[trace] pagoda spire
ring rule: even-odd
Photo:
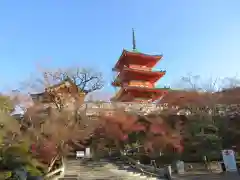
[[[134,28],[132,28],[132,41],[133,51],[136,51],[136,46],[135,33]]]

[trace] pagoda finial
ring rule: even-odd
[[[136,51],[136,46],[135,33],[134,28],[132,28],[132,39],[133,51]]]

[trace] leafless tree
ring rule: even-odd
[[[180,83],[183,89],[185,90],[192,91],[209,92],[215,92],[220,90],[220,78],[213,78],[211,77],[207,79],[202,79],[200,75],[194,75],[190,73],[186,76],[183,76],[180,81]]]
[[[83,93],[87,94],[94,91],[99,90],[104,87],[104,82],[103,77],[101,72],[95,71],[94,69],[88,68],[71,67],[67,68],[61,68],[55,69],[41,68],[35,73],[30,75],[30,78],[23,82],[21,84],[18,90],[16,91],[26,92],[24,93],[43,92],[46,87],[50,87],[63,81],[67,79],[71,80],[74,84],[76,84],[80,91],[85,92]]]
[[[227,77],[222,80],[222,89],[228,89],[240,87],[240,79],[237,75],[232,77]]]
[[[75,68],[59,69],[51,71],[44,71],[43,74],[44,72],[45,81],[49,84],[59,83],[60,82],[67,79],[71,79],[71,82],[72,80],[74,84],[76,84],[79,89],[87,94],[88,93],[98,90],[102,88],[104,84],[102,73],[94,71],[93,69],[87,69],[85,68],[81,69],[77,67],[78,68],[73,67]]]
[[[215,107],[218,103],[221,97],[219,92],[221,91],[221,82],[219,78],[214,78],[202,79],[201,76],[197,75],[188,74],[187,76],[182,77],[179,84],[181,85],[181,90],[170,91],[168,95],[164,98],[163,97],[163,101],[167,103],[176,105],[180,107],[181,108],[190,108],[191,112],[195,111],[196,112],[199,110],[203,112],[210,112],[214,113],[215,111]]]

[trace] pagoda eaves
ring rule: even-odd
[[[111,100],[114,101],[128,102],[135,101],[141,101],[144,99],[154,101],[158,99],[168,93],[168,88],[153,88],[141,87],[127,86],[123,86],[118,92]]]
[[[136,64],[148,67],[149,68],[151,68],[156,65],[158,61],[160,61],[163,56],[161,55],[151,55],[138,52],[128,51],[124,49],[121,55],[113,69],[115,71],[121,70],[124,66],[124,65],[131,64]]]
[[[165,75],[166,71],[154,71],[146,70],[136,69],[125,67],[124,67],[121,72],[122,73],[119,73],[115,80],[112,84],[114,86],[120,86],[125,82],[129,82],[130,80],[135,81],[145,80],[151,84],[155,83],[157,81]]]

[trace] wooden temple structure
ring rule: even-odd
[[[127,102],[152,102],[160,98],[167,93],[167,88],[156,88],[155,85],[156,82],[165,75],[166,71],[153,71],[152,68],[162,59],[163,55],[152,55],[146,54],[139,52],[136,48],[135,35],[133,29],[132,34],[133,47],[132,51],[128,51],[124,49],[113,70],[113,71],[118,72],[116,79],[111,83],[115,87],[120,87],[119,91],[116,94],[110,101]]]
[[[46,89],[42,92],[34,94],[30,94],[31,97],[35,105],[36,104],[41,104],[50,105],[54,103],[53,107],[57,105],[57,104],[62,105],[68,106],[70,107],[73,103],[77,101],[83,103],[85,97],[85,93],[77,87],[77,85],[69,78],[68,78],[56,84],[45,88]]]

